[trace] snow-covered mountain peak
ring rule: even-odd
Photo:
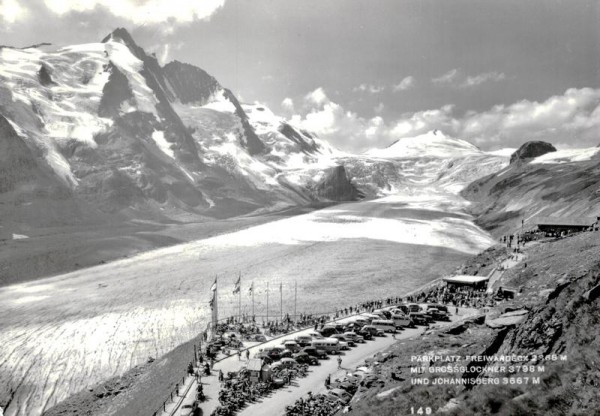
[[[382,149],[371,149],[364,154],[374,157],[396,159],[401,158],[420,158],[424,157],[443,158],[451,158],[464,156],[481,153],[481,150],[469,142],[451,137],[438,130],[434,130],[418,136],[401,138],[386,148]]]

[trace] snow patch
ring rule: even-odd
[[[557,164],[586,161],[591,160],[600,150],[600,148],[594,147],[596,148],[568,149],[558,150],[554,152],[547,153],[530,161],[530,164],[542,164],[546,163],[553,164]]]
[[[151,88],[146,84],[146,80],[140,72],[144,66],[143,62],[133,55],[127,46],[119,42],[110,41],[105,44],[106,50],[110,60],[127,78],[132,89],[139,111],[150,113],[154,115],[158,121],[159,119],[156,108],[158,101]]]
[[[164,132],[155,130],[152,134],[152,138],[155,143],[159,149],[169,157],[174,159],[175,157],[174,151],[172,149],[172,144],[167,141],[164,136]]]
[[[365,154],[370,156],[382,158],[420,158],[425,157],[442,158],[459,157],[474,154],[478,154],[483,153],[477,147],[463,140],[452,138],[439,131],[430,131],[429,133],[414,137],[402,138],[387,148],[369,150]]]

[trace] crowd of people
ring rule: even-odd
[[[294,404],[286,407],[286,416],[328,416],[332,414],[341,407],[340,403],[329,398],[323,394],[314,395],[309,391],[307,398],[301,398],[296,400]]]
[[[292,380],[298,377],[305,377],[308,373],[308,365],[299,365],[292,368],[278,368],[273,371],[272,378],[268,380],[251,382],[250,379],[250,374],[247,369],[243,369],[238,372],[229,372],[226,377],[220,370],[219,375],[219,381],[221,384],[218,397],[219,405],[211,414],[211,416],[231,416],[244,407],[248,403],[253,403],[261,397],[267,395],[274,389],[282,386],[291,384]]]

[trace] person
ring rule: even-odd
[[[219,383],[220,382],[224,381],[224,375],[222,370],[220,368],[218,376]]]
[[[342,358],[340,357],[337,358],[338,365],[338,369],[341,369],[342,362]]]
[[[396,333],[394,333],[396,332],[392,333],[392,337],[395,341],[396,339]]]
[[[238,349],[238,354],[237,352],[238,358],[238,360],[241,361],[241,357],[242,357],[241,353],[241,349]]]
[[[250,354],[249,349],[246,349],[246,359],[249,360]]]
[[[331,377],[329,373],[327,377],[325,380],[325,385],[326,389],[329,389],[330,387],[331,381]]]

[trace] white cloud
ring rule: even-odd
[[[412,76],[408,76],[401,80],[401,82],[393,86],[393,92],[404,91],[414,87],[415,85],[415,78]]]
[[[455,114],[455,109],[453,105],[406,114],[394,121],[385,120],[380,116],[365,118],[353,112],[345,110],[342,106],[329,100],[322,89],[318,89],[325,98],[318,105],[308,94],[305,98],[306,114],[293,116],[292,122],[307,130],[314,132],[334,145],[345,150],[358,151],[373,147],[385,147],[398,138],[415,136],[437,129],[451,136],[469,141],[485,149],[505,147],[517,147],[529,140],[542,140],[550,142],[559,147],[588,147],[597,146],[600,142],[600,89],[583,88],[577,89],[568,89],[564,94],[551,97],[541,102],[523,100],[507,106],[497,105],[486,111],[480,112],[470,112],[460,115]]]
[[[582,88],[584,89],[569,89],[562,95],[553,96],[542,102],[523,100],[508,106],[499,105],[480,113],[470,112],[458,118],[453,115],[453,106],[447,106],[437,109],[418,112],[404,117],[396,122],[392,129],[392,135],[398,137],[412,137],[434,129],[439,129],[453,136],[468,140],[484,148],[495,147],[517,147],[529,140],[544,140],[563,147],[580,147],[597,146],[600,140],[600,89]]]
[[[305,99],[309,104],[313,104],[320,105],[324,103],[329,101],[329,100],[324,91],[322,87],[319,87],[314,90],[306,95]]]
[[[361,117],[357,113],[345,110],[341,105],[330,100],[322,88],[318,88],[304,97],[304,108],[308,109],[305,115],[294,115],[290,121],[295,125],[315,133],[332,144],[346,149],[361,150],[377,146],[381,143],[389,141],[390,137],[386,135],[389,131],[382,117],[377,116],[370,119]]]
[[[377,94],[384,91],[385,87],[381,86],[377,86],[369,84],[361,84],[357,87],[354,87],[352,91],[355,92],[367,92],[373,94]]]
[[[460,70],[456,69],[453,69],[438,77],[431,80],[433,84],[442,85],[447,85],[458,88],[465,88],[477,86],[489,82],[499,82],[506,79],[506,75],[502,72],[494,71],[487,72],[475,75],[466,76],[462,74]]]
[[[468,76],[465,81],[461,85],[461,87],[469,87],[476,86],[482,84],[486,82],[499,82],[505,79],[506,77],[504,73],[494,71],[492,72],[488,72],[473,76]]]
[[[8,24],[11,24],[23,19],[30,13],[27,8],[23,7],[15,0],[2,0],[0,3],[0,22],[4,22]]]
[[[72,12],[89,12],[98,7],[102,8],[117,17],[122,18],[136,24],[181,23],[190,23],[197,20],[207,20],[224,5],[225,0],[149,0],[145,1],[129,0],[43,0],[49,10],[58,15],[62,15]]]
[[[292,112],[294,111],[294,103],[292,99],[288,97],[287,97],[282,100],[281,105],[282,108],[287,111]]]
[[[433,78],[432,81],[435,84],[450,84],[454,82],[457,78],[459,76],[459,72],[458,69],[451,69],[451,70],[440,76],[436,78]]]

